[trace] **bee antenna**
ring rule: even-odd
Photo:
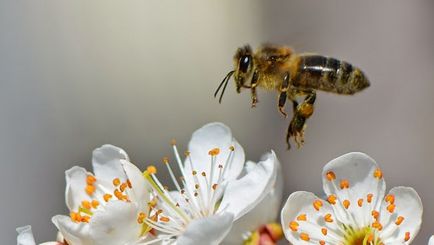
[[[216,90],[214,94],[214,97],[216,97],[218,93],[222,86],[223,86],[222,92],[219,99],[219,103],[221,103],[222,99],[224,93],[228,83],[230,79],[230,78],[234,72],[235,71],[230,71],[225,77],[220,84]],[[224,87],[223,85],[224,83]]]

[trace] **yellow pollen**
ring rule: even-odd
[[[91,204],[93,208],[97,208],[99,205],[99,201],[97,200],[92,200]]]
[[[157,172],[157,170],[155,166],[151,165],[147,167],[147,172],[150,174],[156,174]]]
[[[129,179],[127,179],[126,182],[129,188],[131,189],[132,187],[132,185]]]
[[[326,244],[324,240],[320,240],[319,243],[321,245],[325,245]]]
[[[323,205],[323,204],[321,200],[315,200],[313,203],[313,208],[314,206],[315,210],[319,211],[319,210]]]
[[[305,241],[310,241],[310,238],[308,234],[306,233],[300,233],[300,239],[304,240]]]
[[[333,223],[333,219],[331,214],[329,213],[325,215],[324,218],[325,222],[331,223],[332,221]]]
[[[343,206],[347,209],[348,209],[350,205],[350,201],[348,200],[344,200],[343,202]]]
[[[368,242],[372,242],[374,240],[374,236],[373,233],[370,233],[368,236],[367,240]]]
[[[199,189],[199,184],[195,184],[195,189]]]
[[[167,157],[163,157],[163,163],[168,164],[169,162],[169,158]]]
[[[172,146],[176,145],[176,140],[174,139],[172,139],[170,143]]]
[[[233,146],[231,146],[229,147],[230,151],[234,151],[235,149],[235,147]]]
[[[388,194],[387,196],[386,194],[385,201],[391,204],[394,204],[395,200],[395,196],[392,194]]]
[[[341,180],[340,184],[340,188],[342,189],[346,189],[349,188],[349,181],[344,179],[345,180]]]
[[[307,218],[306,214],[300,214],[297,218],[298,221],[306,221],[307,219]]]
[[[299,225],[298,222],[294,221],[292,221],[289,223],[289,227],[293,232],[294,230],[294,232],[298,230]]]
[[[192,174],[194,177],[197,173],[197,171],[193,170],[192,173]]]
[[[121,182],[119,178],[115,178],[114,180],[113,178],[113,182],[112,180],[113,185],[117,187],[118,186],[119,186]]]
[[[137,219],[137,222],[140,224],[144,223],[144,219],[146,218],[146,214],[142,212],[140,212]]]
[[[167,217],[160,217],[160,221],[164,222],[168,222],[171,220]]]
[[[362,207],[363,203],[363,199],[358,199],[358,206],[361,207]]]
[[[333,205],[336,204],[336,199],[337,199],[336,195],[332,194],[333,195],[329,195],[327,199],[328,202]]]
[[[88,175],[86,178],[86,183],[89,185],[91,185],[96,182],[96,178],[92,175]]]
[[[324,236],[326,236],[328,232],[327,228],[322,228],[321,231]]]
[[[402,216],[398,216],[395,222],[396,225],[400,225],[404,220],[404,217]]]
[[[406,242],[410,240],[410,232],[406,232],[405,234],[405,238],[404,239]]]
[[[218,155],[220,153],[220,149],[218,148],[213,148],[215,149],[211,149],[208,153],[209,155],[214,156]]]
[[[391,213],[393,213],[395,209],[396,206],[393,204],[391,204],[387,206],[387,210]]]
[[[108,194],[104,194],[103,197],[103,198],[107,203],[112,197],[112,195],[107,193]]]
[[[332,171],[328,171],[326,174],[326,178],[330,181],[332,181],[336,179],[336,176],[334,172]]]
[[[383,177],[383,173],[382,173],[381,169],[377,168],[374,172],[373,175],[375,178],[380,179]]]
[[[87,209],[91,209],[91,207],[92,207],[90,202],[86,200],[85,200],[81,202],[82,206]]]
[[[367,193],[367,202],[370,203],[372,202],[373,194],[369,193],[368,195]]]
[[[206,177],[206,173],[204,172],[202,172],[201,175],[205,177]]]
[[[78,213],[74,212],[70,212],[70,217],[72,221],[76,222],[80,222],[81,220],[81,215]]]
[[[119,188],[121,192],[124,192],[127,187],[128,186],[126,182],[124,183],[122,183]]]
[[[82,222],[89,223],[90,220],[90,216],[89,216],[85,215],[87,216],[82,216],[81,221]]]
[[[185,151],[184,154],[187,158],[190,154],[190,152],[189,151]]]
[[[88,195],[92,195],[95,191],[96,190],[95,186],[91,185],[87,185],[85,189],[85,190]]]

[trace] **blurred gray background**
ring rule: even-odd
[[[423,227],[414,244],[425,244],[434,230],[434,128],[434,1],[380,1],[306,1],[118,1],[0,0],[0,167],[0,236],[1,244],[15,244],[15,227],[31,223],[38,242],[54,239],[56,230],[50,221],[52,215],[66,212],[64,201],[64,170],[77,164],[90,168],[91,151],[102,144],[111,143],[124,148],[141,168],[150,163],[160,163],[162,157],[171,154],[169,143],[173,137],[185,148],[192,132],[207,122],[222,121],[231,127],[235,136],[244,147],[250,160],[257,160],[263,152],[274,148],[284,166],[285,182],[285,197],[299,189],[322,194],[321,171],[326,162],[346,152],[363,151],[375,158],[383,168],[388,188],[399,185],[412,186],[419,192],[425,208]],[[237,47],[247,43],[256,46],[264,41],[289,45],[301,52],[314,52],[347,60],[362,68],[370,78],[372,86],[362,93],[349,97],[318,93],[316,112],[308,123],[305,147],[299,150],[286,151],[284,136],[289,120],[283,119],[276,109],[276,94],[260,91],[258,108],[251,110],[249,91],[237,96],[232,83],[221,105],[211,96],[218,84],[231,67],[233,54]]]

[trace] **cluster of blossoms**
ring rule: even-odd
[[[112,145],[106,145],[94,150],[92,160],[93,174],[80,167],[74,167],[66,171],[66,204],[71,214],[54,216],[52,220],[59,231],[57,241],[42,243],[46,245],[83,245],[102,244],[106,245],[159,244],[226,244],[273,245],[284,236],[291,244],[348,245],[389,245],[410,244],[419,231],[422,220],[422,203],[416,191],[408,187],[394,187],[385,195],[386,187],[382,171],[373,159],[362,153],[350,153],[330,161],[323,169],[323,187],[326,195],[323,200],[312,193],[298,191],[290,195],[281,211],[281,224],[273,223],[279,211],[282,196],[283,182],[280,163],[273,151],[265,154],[258,163],[246,161],[243,148],[233,137],[229,128],[220,123],[210,123],[194,132],[182,159],[173,141],[174,161],[164,157],[163,162],[170,178],[174,190],[170,191],[157,177],[157,168],[151,165],[142,172],[130,161],[125,151]],[[19,245],[32,245],[36,244],[29,226],[17,228]],[[434,245],[434,238],[430,238],[429,245]],[[180,173],[180,178],[176,178],[176,172]]]

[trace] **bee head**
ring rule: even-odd
[[[237,90],[238,93],[240,93],[240,90],[249,76],[252,74],[253,60],[251,46],[247,45],[246,46],[239,48],[235,54],[234,59],[234,78],[236,82]]]

